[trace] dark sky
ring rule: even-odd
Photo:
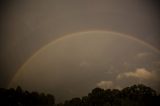
[[[55,94],[58,101],[73,97],[82,96],[86,95],[91,89],[97,87],[97,86],[105,89],[110,88],[116,88],[120,89],[134,84],[141,83],[150,86],[155,89],[159,91],[159,85],[160,81],[158,77],[159,73],[160,59],[160,51],[141,41],[125,35],[111,32],[101,31],[90,31],[84,32],[76,33],[69,35],[63,37],[50,43],[42,48],[31,57],[18,71],[10,83],[9,87],[15,87],[18,85],[30,90],[34,90],[52,93]]]
[[[53,60],[49,58],[47,63],[54,62],[55,54],[56,51],[60,50],[59,47],[67,53],[71,54],[76,57],[77,54],[80,58],[80,53],[72,53],[76,48],[80,48],[76,51],[87,51],[89,47],[98,54],[92,56],[88,56],[91,60],[85,61],[87,60],[81,61],[78,58],[74,60],[70,60],[70,63],[76,63],[72,68],[75,70],[80,70],[80,68],[74,67],[77,64],[85,65],[90,64],[93,57],[98,59],[97,55],[102,54],[102,57],[105,58],[106,50],[109,50],[106,45],[106,42],[109,42],[108,38],[115,39],[106,33],[109,31],[110,32],[120,33],[137,39],[154,48],[160,49],[159,42],[160,42],[159,29],[160,25],[159,20],[159,3],[155,0],[87,0],[22,0],[13,0],[2,2],[1,0],[0,31],[0,51],[1,49],[0,56],[0,87],[7,87],[11,81],[18,70],[20,70],[24,63],[38,51],[45,46],[56,40],[64,37],[69,35],[75,33],[90,31],[89,37],[91,33],[94,35],[94,31],[102,31],[106,32],[104,35],[100,32],[95,32],[97,35],[88,38],[86,37],[80,37],[81,40],[77,40],[77,38],[69,38],[60,42],[51,48],[49,49],[50,46],[43,51],[46,55],[39,56],[40,54],[37,55],[39,59],[44,59],[43,56],[53,57]],[[118,78],[122,78],[130,76],[138,78],[140,73],[145,78],[144,74],[149,77],[153,77],[151,74],[155,75],[151,72],[159,72],[159,63],[160,59],[158,54],[152,48],[144,46],[140,43],[134,40],[133,39],[134,43],[129,46],[133,49],[129,50],[141,57],[148,59],[142,62],[133,61],[128,58],[129,64],[126,61],[125,65],[135,64],[135,66],[129,68],[127,73],[121,72]],[[118,36],[119,41],[115,42],[111,42],[110,48],[116,48],[119,50],[119,54],[122,55],[124,51],[126,55],[131,53],[125,49],[131,40],[132,39],[127,40],[125,37],[119,38]],[[120,64],[115,62],[114,59],[114,54],[110,60],[114,61],[109,63],[106,65],[112,70],[115,66],[116,68],[114,71],[118,68]],[[100,85],[108,84],[112,85],[114,79],[110,79],[111,81],[99,79]],[[100,34],[101,36],[107,35],[103,39],[108,39],[105,41],[98,37],[95,37]],[[68,70],[72,67],[65,64],[65,59],[57,58],[64,61],[63,65],[70,68],[66,69]],[[99,68],[103,71],[105,64],[100,68],[100,64],[94,69]],[[93,48],[93,45],[99,47],[100,52],[96,52],[98,50]],[[116,44],[122,45],[121,49],[118,49]],[[102,64],[106,61],[110,61],[103,58],[103,62],[99,62]],[[81,55],[83,57],[89,54],[85,53]],[[108,65],[112,63],[118,65],[116,66]],[[91,39],[84,42],[83,43],[84,39]],[[90,66],[90,70],[92,70],[94,66]],[[94,83],[99,80],[97,78],[96,81],[91,80]],[[69,46],[67,47],[60,47],[65,45],[64,44]],[[113,36],[117,36],[117,34],[110,34]],[[101,40],[91,40],[96,38]],[[58,52],[59,56],[61,56],[61,52]],[[36,57],[29,61],[34,61]],[[68,47],[73,49],[66,50]],[[127,43],[123,45],[122,41]],[[42,69],[47,66],[43,65]],[[99,44],[99,42],[103,42],[103,44]],[[114,53],[114,49],[110,50]],[[151,62],[155,62],[155,64],[151,64]],[[91,41],[91,44],[86,43]],[[53,55],[49,54],[52,51]],[[74,62],[79,60],[79,63]],[[32,64],[36,67],[38,65]],[[62,46],[58,46],[59,43]],[[44,52],[49,50],[50,52]],[[90,50],[88,53],[92,53]],[[102,45],[103,47],[99,46]]]

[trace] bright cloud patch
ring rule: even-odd
[[[103,89],[108,89],[113,87],[113,82],[111,81],[101,81],[96,85],[99,87]]]
[[[121,74],[120,74],[116,77],[119,79],[126,77],[131,77],[143,79],[151,79],[155,78],[155,74],[154,73],[149,71],[144,68],[139,68],[137,69],[133,72],[128,72]]]

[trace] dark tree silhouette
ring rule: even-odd
[[[81,98],[72,98],[71,100],[67,100],[63,103],[55,104],[55,100],[54,95],[35,92],[23,91],[21,87],[19,85],[16,89],[10,88],[12,89],[8,89],[0,88],[0,106],[160,106],[160,95],[157,94],[156,91],[151,88],[141,84],[137,85],[135,85],[128,87],[127,87],[121,90],[115,89],[109,89],[105,90],[100,88],[94,88],[88,95]]]
[[[53,106],[55,105],[55,101],[54,96],[50,95],[51,94],[46,95],[43,93],[39,94],[38,92],[31,92],[31,93],[27,91],[23,91],[19,85],[16,89],[10,88],[12,89],[8,89],[0,88],[0,106]]]
[[[115,89],[109,89],[105,90],[100,88],[96,88],[91,91],[92,92],[87,95],[89,96],[85,96],[81,98],[83,99],[76,99],[76,98],[66,101],[63,103],[58,104],[57,106],[159,106],[160,104],[160,96],[155,93],[157,92],[149,87],[145,86],[141,84],[137,85],[134,85],[130,87],[127,87],[121,90]]]

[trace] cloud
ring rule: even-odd
[[[90,65],[88,62],[84,61],[80,63],[80,67],[86,67]]]
[[[137,57],[141,58],[146,57],[151,55],[151,53],[145,52],[140,52],[142,53],[138,53],[137,56]]]
[[[108,89],[113,87],[113,82],[111,81],[99,81],[101,82],[97,83],[97,86],[103,89]]]
[[[158,66],[160,66],[160,61],[155,61],[152,63]]]
[[[129,77],[143,79],[148,79],[146,80],[151,79],[155,78],[155,76],[156,76],[154,72],[149,72],[151,71],[144,69],[146,68],[138,68],[133,72],[126,72],[118,75],[117,78],[118,79],[126,78],[127,77],[128,78]]]

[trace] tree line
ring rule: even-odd
[[[45,95],[47,94],[35,92],[23,91],[19,85],[16,89],[12,88],[8,89],[2,88],[0,88],[0,106],[53,106],[55,103],[55,99],[53,95],[49,94]]]
[[[95,88],[86,96],[80,98],[78,97],[70,99],[72,100],[67,100],[62,103],[55,104],[55,99],[53,95],[49,94],[47,94],[47,95],[43,93],[33,92],[23,91],[20,86],[15,89],[11,88],[12,89],[7,89],[1,88],[0,91],[0,106],[160,106],[160,95],[156,93],[156,91],[151,88],[141,84],[138,85],[134,85],[129,87],[127,87],[121,90],[115,89],[106,89],[106,90],[99,88]]]

